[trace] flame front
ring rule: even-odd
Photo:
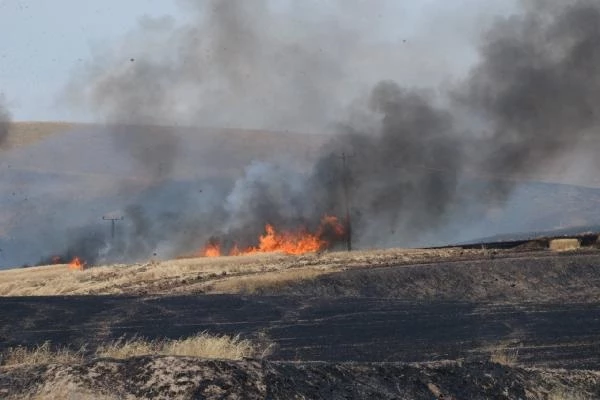
[[[245,249],[240,249],[236,243],[228,254],[231,256],[237,256],[247,254],[279,252],[291,255],[298,255],[308,253],[321,251],[331,246],[331,239],[339,239],[345,236],[345,229],[335,216],[325,216],[315,233],[308,232],[306,229],[300,229],[296,231],[288,231],[280,232],[272,225],[268,223],[265,227],[265,233],[258,238],[258,245],[254,247],[249,247]],[[217,257],[222,255],[220,243],[212,238],[200,254],[205,257]]]
[[[220,244],[217,242],[209,242],[205,247],[202,252],[202,256],[205,257],[217,257],[221,256],[221,251]]]
[[[298,255],[306,253],[319,251],[327,247],[328,242],[320,238],[318,234],[312,234],[303,230],[296,233],[290,232],[277,232],[273,225],[267,224],[265,228],[265,234],[259,237],[259,246],[245,250],[247,254],[257,253],[280,252],[292,255]]]
[[[72,270],[76,270],[83,271],[87,263],[78,257],[75,257],[69,264],[69,269]]]

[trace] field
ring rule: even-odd
[[[599,352],[600,328],[597,312],[600,301],[600,254],[595,245],[562,252],[534,246],[499,248],[396,249],[383,251],[335,252],[300,256],[270,255],[187,259],[131,265],[116,265],[73,271],[62,265],[0,271],[0,338],[6,361],[18,349],[21,362],[4,362],[0,393],[16,398],[24,394],[43,398],[51,393],[79,393],[80,398],[218,398],[227,393],[233,398],[289,398],[294,394],[308,398],[461,398],[594,399],[600,391]],[[172,353],[173,343],[191,343],[199,334],[207,338],[227,338],[259,351],[203,353]],[[65,358],[63,354],[76,354],[78,358]]]

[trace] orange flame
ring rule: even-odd
[[[69,269],[72,270],[76,270],[83,271],[87,263],[78,257],[75,257],[69,264]]]
[[[259,244],[257,247],[248,249],[246,253],[255,253],[282,252],[286,254],[297,255],[306,253],[319,251],[327,246],[327,242],[322,239],[316,234],[312,234],[303,230],[295,233],[291,232],[277,232],[272,225],[267,224],[265,228],[266,233],[259,238]]]
[[[231,256],[238,256],[244,254],[244,252],[240,250],[237,244],[234,244],[234,245],[230,251],[229,254]]]
[[[208,243],[205,247],[202,252],[202,256],[205,257],[217,257],[221,256],[221,251],[220,244],[217,242],[212,242]]]
[[[326,249],[332,245],[326,238],[340,238],[344,236],[345,232],[344,226],[333,216],[324,216],[319,227],[315,233],[311,233],[303,229],[293,232],[279,232],[270,224],[265,225],[265,233],[259,237],[259,244],[255,247],[251,247],[241,250],[236,243],[228,254],[231,256],[237,256],[245,254],[280,252],[291,255],[299,255],[312,252],[317,252]],[[201,254],[206,257],[216,257],[221,256],[221,249],[219,243],[212,240],[205,247]]]

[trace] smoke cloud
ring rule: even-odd
[[[523,13],[496,22],[485,36],[479,47],[480,61],[463,80],[447,93],[432,97],[387,81],[377,84],[371,94],[369,105],[375,121],[374,127],[350,125],[333,141],[337,153],[344,151],[357,155],[352,161],[353,199],[359,222],[359,236],[365,244],[382,245],[389,236],[395,244],[423,244],[420,235],[431,241],[431,234],[451,218],[486,204],[505,200],[516,185],[515,179],[522,175],[531,176],[551,166],[557,159],[570,155],[581,143],[597,147],[597,133],[600,126],[600,4],[589,1],[573,1],[566,4],[527,4]],[[317,176],[327,176],[340,161],[325,157],[316,172]],[[324,197],[336,204],[343,202],[335,188]],[[335,187],[330,180],[318,180],[321,187]],[[434,237],[434,242],[449,240],[457,234],[453,231],[448,238]],[[442,109],[435,104],[447,104]]]
[[[11,121],[11,114],[4,102],[4,98],[0,94],[0,148],[4,147],[9,134],[9,132]]]
[[[571,150],[582,140],[597,139],[600,119],[600,4],[595,1],[582,1],[558,2],[531,2],[525,13],[497,23],[488,33],[480,49],[483,61],[472,71],[460,99],[469,107],[472,114],[491,122],[490,142],[484,163],[490,171],[514,173],[524,170],[544,168],[558,156]]]
[[[320,6],[243,0],[194,2],[182,1],[189,18],[183,25],[170,18],[141,20],[139,28],[108,53],[99,55],[69,87],[69,97],[94,109],[112,132],[115,146],[153,178],[153,185],[126,202],[126,218],[117,239],[86,240],[88,257],[98,260],[146,258],[157,251],[171,255],[191,250],[215,235],[224,242],[251,245],[267,222],[283,228],[314,227],[325,213],[344,216],[344,179],[348,184],[357,246],[422,245],[457,240],[466,222],[478,219],[487,208],[507,201],[521,177],[543,172],[559,159],[575,154],[579,145],[596,146],[600,115],[600,5],[596,1],[522,2],[510,16],[498,17],[477,13],[462,38],[446,35],[442,28],[407,30],[395,36],[380,15],[404,15],[395,3],[382,1],[367,10],[361,2],[328,2]],[[202,182],[203,193],[169,181],[184,149],[178,135],[164,126],[235,127],[333,134],[312,168],[303,171],[286,164],[254,160],[237,179],[223,178],[213,182]],[[465,23],[450,11],[444,16],[449,32]],[[94,228],[78,236],[97,238]],[[348,155],[346,169],[342,168],[341,153]]]

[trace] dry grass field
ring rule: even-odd
[[[581,301],[586,302],[599,300],[596,288],[598,278],[594,263],[598,256],[597,249],[585,247],[568,251],[540,250],[526,251],[452,248],[436,249],[399,249],[328,252],[296,256],[274,253],[227,257],[204,257],[159,261],[153,260],[143,263],[88,267],[83,270],[72,270],[65,264],[12,269],[0,271],[0,296],[140,295],[237,294],[321,296],[374,296],[424,300],[435,299],[470,301]],[[371,270],[378,270],[378,274],[370,274]]]
[[[233,257],[205,258],[194,258],[165,261],[153,261],[140,264],[91,267],[83,271],[72,271],[67,264],[14,269],[0,271],[0,296],[26,296],[119,294],[206,293],[252,293],[261,288],[272,288],[291,282],[315,278],[322,275],[349,269],[430,262],[452,259],[471,258],[484,254],[482,250],[465,250],[457,248],[437,250],[401,249],[348,252],[334,252],[296,256],[289,256],[281,254],[262,254]]]

